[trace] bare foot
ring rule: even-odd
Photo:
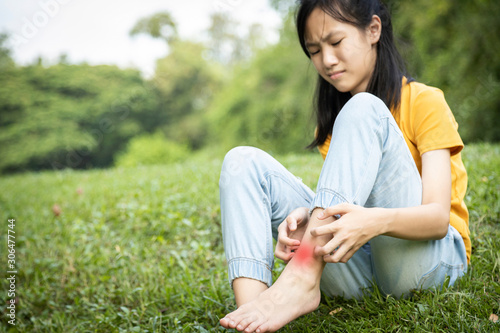
[[[258,298],[251,302],[244,304],[235,311],[227,315],[219,321],[224,328],[233,328],[239,331],[260,333],[265,332],[274,332],[300,316],[313,311],[318,307],[320,300],[319,280],[317,274],[313,273],[297,260],[293,258],[284,270],[276,282],[268,289],[260,294]]]

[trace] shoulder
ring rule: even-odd
[[[445,99],[443,91],[435,87],[430,86],[417,82],[411,82],[403,86],[402,101],[404,98],[405,107],[402,107],[403,112],[407,112],[405,116],[413,134],[419,150],[421,154],[430,150],[446,148],[451,148],[452,154],[459,152],[463,146],[463,144],[458,133],[458,125],[454,117],[452,112]]]
[[[414,81],[403,85],[401,101],[402,101],[402,112],[406,112],[406,116],[418,122],[430,117],[435,117],[439,115],[449,118],[452,123],[456,123],[453,115],[448,104],[445,99],[444,93],[441,89],[418,82]]]
[[[445,100],[443,91],[441,89],[424,84],[416,81],[412,81],[403,85],[402,94],[414,106],[422,106],[422,104],[429,103],[443,103],[447,105]],[[418,103],[417,105],[414,103]]]

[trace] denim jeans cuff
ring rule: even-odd
[[[309,213],[311,214],[315,208],[321,208],[325,209],[329,207],[334,206],[341,203],[347,202],[347,200],[339,194],[331,190],[327,189],[320,189],[317,193],[311,203]]]
[[[243,277],[248,278],[254,279],[265,283],[269,288],[272,284],[272,272],[270,267],[266,263],[249,258],[243,258],[235,258],[228,262],[228,272],[229,282],[232,289],[232,284],[234,279]]]

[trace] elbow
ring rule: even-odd
[[[449,226],[450,218],[450,212],[446,212],[441,214],[440,215],[436,222],[437,226],[436,233],[436,240],[442,239],[443,238],[447,235]]]
[[[438,233],[436,239],[437,240],[443,239],[446,236],[448,232],[448,226],[444,226],[446,227],[441,228]]]

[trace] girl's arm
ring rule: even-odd
[[[451,206],[451,176],[450,153],[450,149],[442,149],[427,152],[422,155],[422,185],[423,189],[422,202],[421,206],[399,209],[386,209],[387,218],[386,229],[382,234],[395,237],[412,240],[425,240],[440,239],[446,236],[448,229]]]
[[[374,237],[384,235],[411,240],[430,240],[443,238],[447,233],[449,222],[451,199],[451,176],[450,149],[442,149],[427,152],[422,155],[422,205],[408,208],[367,208],[350,204],[342,204],[327,208],[323,212],[322,219],[340,214],[342,218],[324,226],[313,229],[311,233],[314,237],[329,234],[334,236],[331,241],[324,246],[316,249],[316,254],[324,256],[326,262],[347,262],[360,247]]]

